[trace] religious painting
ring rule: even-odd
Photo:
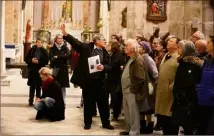
[[[166,10],[167,0],[147,0],[147,20],[152,21],[159,22],[160,20],[160,22],[168,20],[167,19]]]

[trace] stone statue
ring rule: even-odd
[[[30,23],[32,21],[29,19],[27,20],[26,29],[25,42],[28,43],[30,43],[31,31],[31,27],[32,27]]]
[[[122,21],[121,25],[123,28],[127,28],[127,6],[124,10],[123,8],[122,15]]]

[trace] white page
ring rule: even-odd
[[[98,54],[97,56],[89,57],[88,60],[89,69],[89,73],[94,73],[99,71],[101,70],[97,70],[97,65],[100,65],[100,58]]]

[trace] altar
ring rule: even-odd
[[[67,33],[71,34],[73,36],[79,40],[81,40],[81,33],[84,31],[82,30],[68,29],[67,28]],[[49,30],[51,34],[51,40],[53,40],[57,34],[62,34],[61,31],[62,30],[56,29],[51,29],[53,30]]]

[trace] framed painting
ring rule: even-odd
[[[147,0],[147,15],[146,19],[149,21],[158,22],[162,22],[167,20],[166,10],[167,0]]]

